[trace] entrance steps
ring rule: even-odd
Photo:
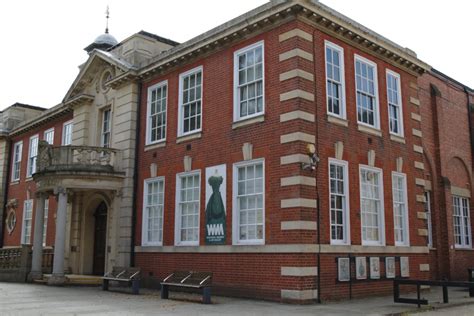
[[[65,285],[94,285],[94,286],[102,284],[102,280],[101,276],[87,275],[70,274],[66,274],[66,280]],[[49,279],[52,275],[50,274],[44,274],[42,279],[32,281],[35,283],[43,284],[47,284]]]

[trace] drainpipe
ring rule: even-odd
[[[138,177],[138,173],[139,163],[138,159],[140,139],[140,129],[141,109],[141,105],[142,83],[138,81],[138,87],[137,110],[136,128],[135,143],[135,161],[134,165],[133,188],[132,216],[131,239],[130,266],[133,267],[135,266],[135,249],[134,251],[135,243],[136,228],[137,206],[137,199]]]
[[[468,112],[468,120],[470,136],[471,152],[471,157],[474,157],[474,133],[472,121],[473,115],[473,111],[470,104],[470,96],[468,88],[465,85],[464,87],[464,91],[466,95],[467,108]]]
[[[320,163],[316,162],[315,173],[316,185],[315,190],[317,202],[317,212],[318,216],[317,223],[317,240],[318,244],[317,255],[317,279],[318,295],[317,302],[321,303],[321,264],[321,229],[320,231],[321,215],[320,200],[318,178],[318,169]],[[315,154],[319,156],[319,133],[318,114],[317,91],[316,75],[317,71],[316,62],[317,60],[316,55],[315,40],[315,36],[317,29],[315,28],[312,34],[313,42],[312,46],[313,64],[313,73],[314,77],[313,84],[314,93],[315,115]]]
[[[9,178],[11,173],[10,169],[11,165],[11,142],[7,137],[6,140],[6,144],[5,148],[8,149],[6,157],[7,161],[6,169],[6,173],[4,185],[5,185],[4,194],[4,201],[2,206],[2,210],[0,214],[0,248],[3,248],[4,240],[4,229],[5,225],[4,221],[5,215],[8,196],[8,192],[10,179]]]

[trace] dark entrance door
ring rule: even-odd
[[[93,275],[103,275],[104,273],[105,260],[106,248],[106,239],[107,217],[107,207],[105,203],[101,202],[97,208],[94,214],[95,220],[94,251],[93,266]]]

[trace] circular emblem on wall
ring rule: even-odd
[[[11,234],[13,231],[15,227],[16,223],[16,214],[14,209],[10,209],[6,219],[6,227],[9,234]]]

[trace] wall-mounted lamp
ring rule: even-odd
[[[316,149],[314,145],[314,144],[309,143],[311,144],[307,144],[306,149],[307,154],[309,157],[309,163],[302,163],[302,169],[305,170],[311,170],[311,171],[315,170],[316,166],[316,165],[319,161],[319,157],[316,154]]]

